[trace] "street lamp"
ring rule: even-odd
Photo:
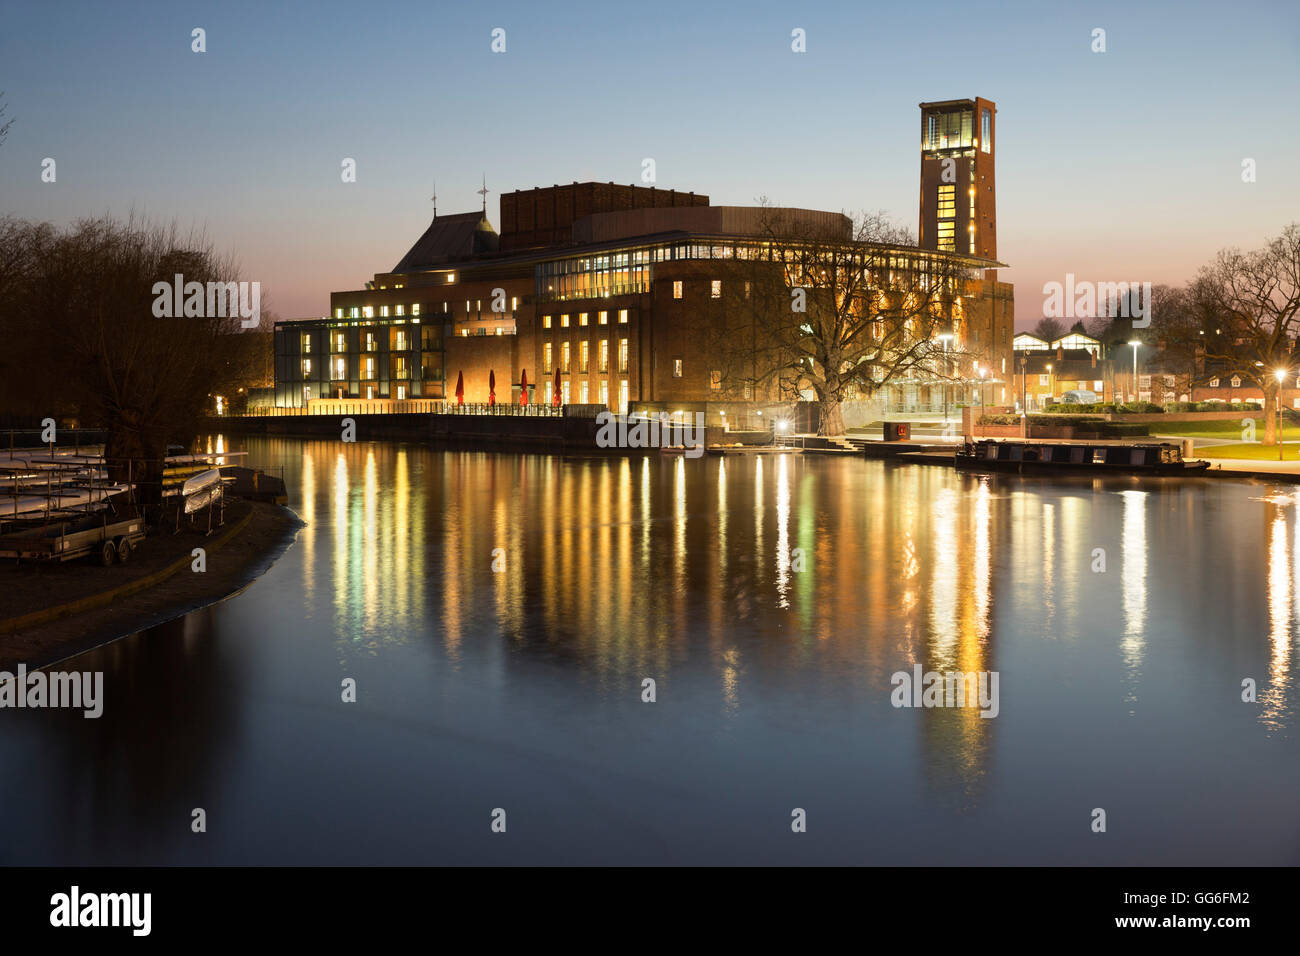
[[[1283,461],[1283,441],[1282,432],[1283,428],[1282,411],[1282,384],[1287,374],[1287,369],[1276,369],[1275,376],[1278,383],[1277,400],[1277,437],[1279,453],[1279,461]]]
[[[1046,369],[1049,379],[1049,393],[1046,404],[1050,404],[1054,395],[1054,383],[1052,377],[1052,371],[1053,367],[1051,363],[1046,364]]]
[[[1138,348],[1141,344],[1140,340],[1134,339],[1128,343],[1133,349],[1133,372],[1132,389],[1133,401],[1137,402],[1138,398],[1137,372]]]
[[[951,332],[945,332],[938,336],[943,343],[944,349],[943,370],[944,382],[943,386],[944,392],[944,412],[943,419],[946,425],[948,418],[948,394],[947,371],[947,355],[949,342],[954,338]]]

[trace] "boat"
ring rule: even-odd
[[[1000,440],[987,439],[962,444],[954,455],[957,470],[1030,474],[1067,472],[1179,475],[1202,473],[1209,467],[1209,461],[1185,461],[1179,445],[1172,443],[1052,443],[1017,440]]]

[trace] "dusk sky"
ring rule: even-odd
[[[395,264],[429,222],[434,180],[444,214],[476,209],[481,174],[487,176],[489,217],[497,227],[500,192],[584,180],[639,182],[643,157],[656,160],[659,187],[707,193],[714,204],[750,204],[764,194],[779,204],[850,212],[880,209],[916,231],[921,101],[984,96],[998,103],[997,180],[1001,277],[1016,284],[1016,314],[1022,328],[1042,316],[1042,283],[1074,275],[1099,281],[1182,282],[1224,245],[1256,246],[1300,216],[1300,9],[1293,0],[1270,2],[1179,2],[1134,12],[1124,3],[659,3],[642,5],[642,17],[614,4],[258,3],[16,4],[0,26],[0,82],[13,126],[0,152],[0,213],[64,224],[84,215],[137,213],[205,230],[220,249],[236,252],[246,278],[262,281],[269,307],[284,318],[325,314],[331,290],[353,289]],[[340,162],[357,159],[357,183],[341,183]],[[57,161],[57,183],[40,182],[43,158]],[[206,29],[207,53],[190,52],[194,27]],[[506,29],[507,53],[491,52],[491,30]],[[806,30],[807,53],[791,53],[791,30]],[[1107,53],[1091,52],[1092,30],[1105,28]],[[1257,161],[1257,182],[1241,181],[1244,158]]]

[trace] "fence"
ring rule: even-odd
[[[381,402],[336,400],[319,400],[306,407],[258,407],[243,413],[228,413],[217,417],[237,418],[360,415],[423,414],[454,415],[485,415],[527,417],[565,417],[565,406],[538,404],[519,405],[506,402],[490,405],[483,403],[460,404],[443,400],[388,400]]]

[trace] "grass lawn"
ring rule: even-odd
[[[1212,459],[1217,458],[1247,460],[1278,460],[1278,450],[1276,445],[1264,445],[1254,442],[1223,445],[1198,447],[1195,451],[1195,457]],[[1284,461],[1300,461],[1300,444],[1289,444],[1284,446]]]
[[[1246,418],[1254,417],[1257,438],[1262,438],[1265,432],[1265,422],[1261,416],[1253,416],[1243,412],[1241,418],[1198,422],[1150,422],[1150,430],[1153,435],[1165,435],[1190,438],[1241,439],[1242,433],[1241,421]],[[1300,424],[1288,422],[1284,424],[1283,436],[1285,441],[1300,441]],[[1258,457],[1251,455],[1228,455],[1222,457]],[[1276,456],[1276,447],[1271,449]]]

